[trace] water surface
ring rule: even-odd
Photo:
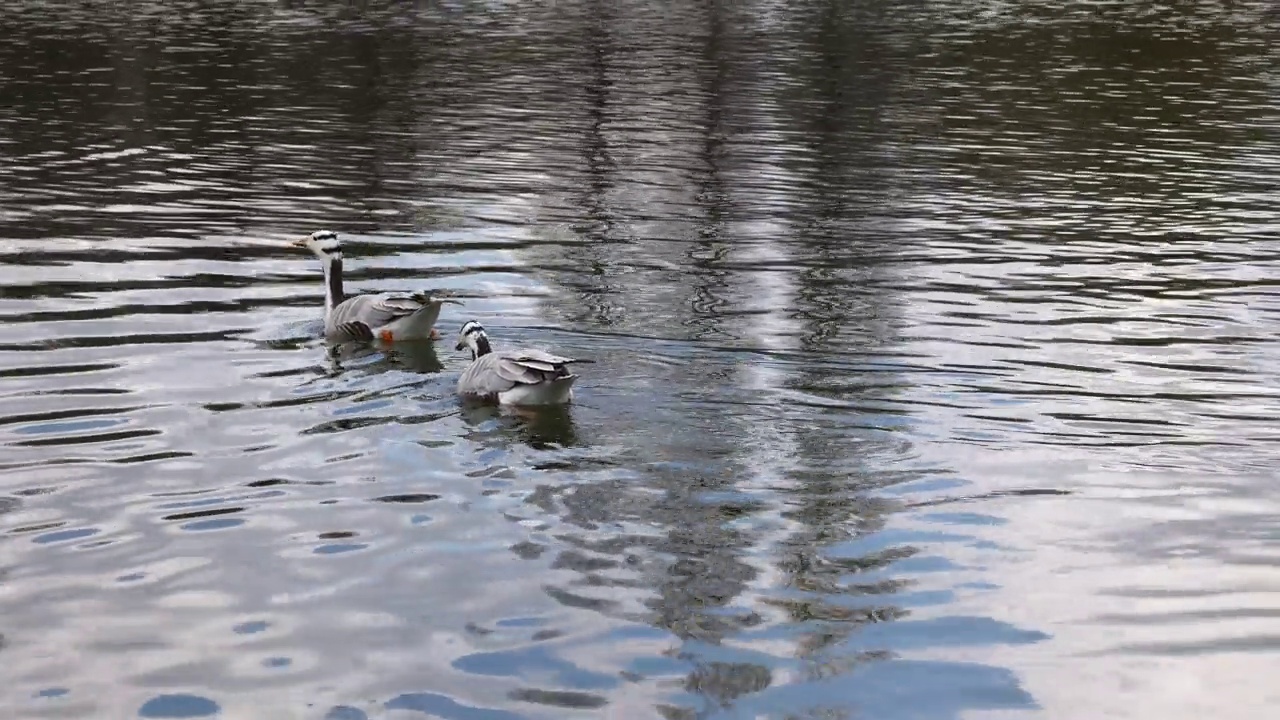
[[[319,3],[287,2],[67,3],[26,0],[1,7],[0,82],[0,546],[0,715],[15,718],[708,718],[1261,717],[1280,703],[1280,530],[1275,467],[1280,418],[1276,65],[1277,17],[1267,3],[1131,4],[794,2]],[[286,242],[323,227],[342,233],[354,287],[372,290],[447,289],[467,303],[445,309],[441,342],[331,358],[316,337],[322,288],[316,262]],[[519,414],[461,407],[452,386],[466,362],[450,337],[467,318],[482,320],[498,345],[531,344],[591,360],[569,409]]]

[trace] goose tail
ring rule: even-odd
[[[499,394],[499,402],[503,404],[528,406],[537,405],[556,405],[570,402],[573,395],[573,385],[579,375],[569,374],[536,384],[522,384]]]
[[[443,300],[421,296],[422,307],[406,317],[401,318],[389,324],[385,329],[397,340],[415,340],[434,339],[433,331],[441,313]]]

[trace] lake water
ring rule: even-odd
[[[0,715],[6,718],[553,719],[1269,718],[1280,704],[1280,194],[1280,18],[1270,3],[720,2],[336,2],[199,0],[124,3],[8,0],[0,15]],[[326,227],[342,233],[355,289],[451,290],[466,304],[445,307],[439,342],[331,358],[317,337],[322,289],[317,261],[287,241]],[[528,344],[588,359],[570,408],[526,413],[463,408],[453,386],[469,358],[452,347],[459,325],[481,319],[498,346]]]

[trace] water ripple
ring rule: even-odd
[[[890,8],[875,4],[564,2],[550,4],[141,2],[120,8],[14,0],[0,8],[0,71],[10,98],[0,112],[0,483],[0,709],[6,717],[501,717],[955,717],[974,713],[1258,717],[1276,703],[1267,661],[1277,642],[1273,488],[1279,310],[1274,79],[1275,13],[1266,3],[1076,6],[942,2]],[[439,342],[328,354],[318,338],[323,288],[317,262],[286,243],[323,226],[342,232],[352,290],[450,290],[466,305],[445,307]],[[450,336],[468,318],[484,321],[498,347],[532,344],[590,360],[571,408],[534,412],[460,406],[452,391],[466,360]]]

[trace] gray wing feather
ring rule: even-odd
[[[335,308],[326,326],[326,333],[331,336],[341,335],[341,327],[362,324],[374,331],[381,327],[429,308],[439,309],[444,303],[463,304],[456,300],[436,297],[421,292],[409,294],[367,294],[354,296],[346,300]]]
[[[494,365],[494,370],[499,376],[513,384],[535,384],[541,381],[545,374],[536,369],[525,365],[509,358],[500,357]]]
[[[526,360],[524,361],[515,361],[521,366],[541,372],[546,373],[552,373],[556,372],[556,366],[551,364],[538,362],[530,360]]]
[[[335,326],[353,322],[363,323],[371,328],[377,328],[421,310],[427,303],[421,302],[417,296],[401,295],[358,295],[347,300],[334,309],[332,323]]]
[[[462,374],[459,379],[458,388],[461,393],[471,395],[487,396],[494,395],[509,390],[515,386],[516,382],[506,378],[497,370],[502,360],[495,354],[491,353],[476,359]]]
[[[488,353],[475,360],[459,377],[458,390],[464,394],[489,396],[507,391],[521,384],[537,384],[570,374],[566,365],[576,360],[553,355],[539,350],[512,350]]]
[[[367,325],[361,322],[356,321],[354,322],[347,322],[334,326],[329,333],[330,339],[339,342],[368,342],[373,340],[374,336],[372,329]]]
[[[537,349],[521,349],[501,352],[501,355],[517,362],[524,362],[528,361],[557,366],[561,366],[569,363],[580,362],[576,359],[559,356]]]

